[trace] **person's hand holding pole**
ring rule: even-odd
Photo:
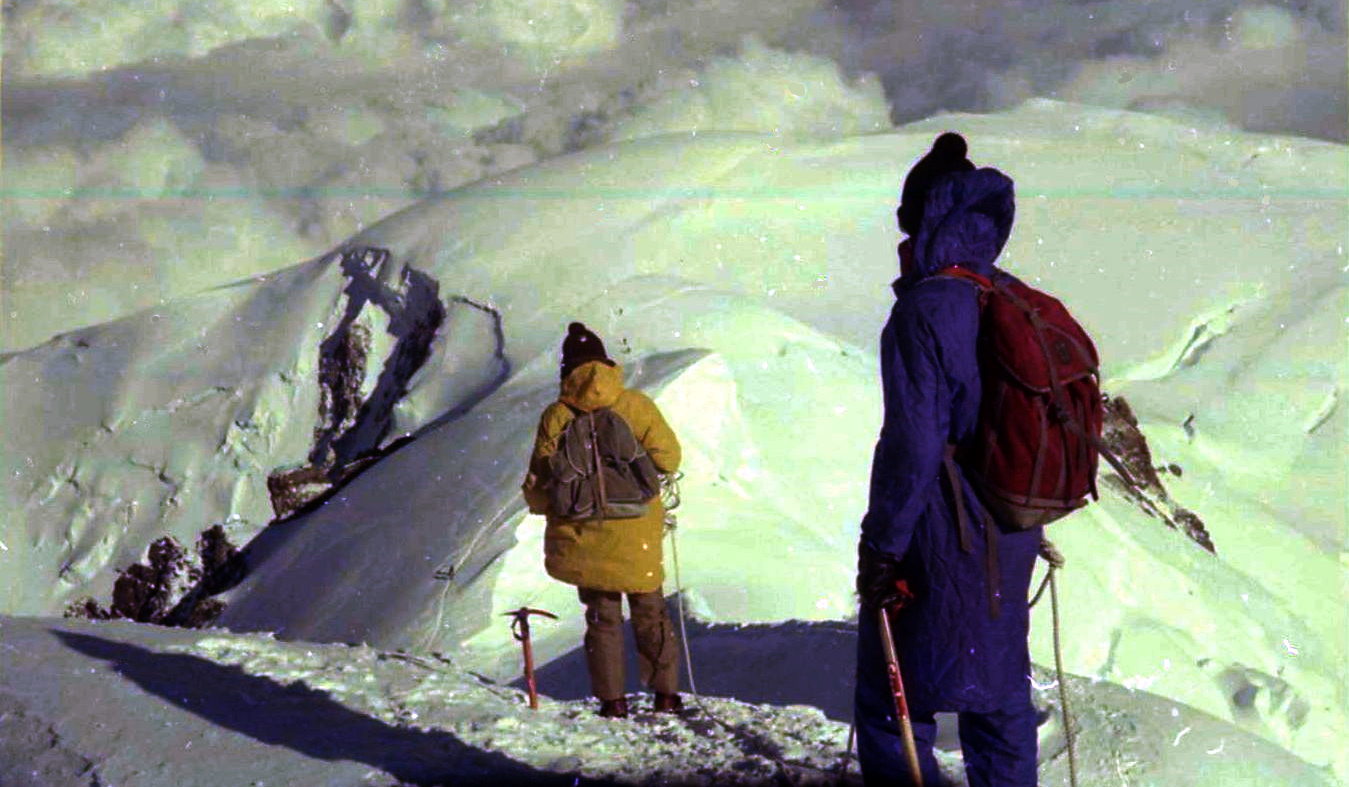
[[[924,787],[908,708],[899,666],[898,657],[891,626],[891,612],[901,609],[915,598],[906,580],[899,575],[899,560],[864,545],[860,548],[857,592],[864,605],[875,609],[880,630],[889,679],[906,756],[914,783],[918,787]]]

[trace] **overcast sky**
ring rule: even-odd
[[[481,56],[455,58],[455,39],[427,20],[441,4],[410,0],[401,23],[404,35],[448,41],[450,55],[432,81],[438,90],[466,84],[520,86],[528,82],[573,79],[610,93],[623,90],[675,67],[697,68],[714,56],[733,52],[747,33],[769,45],[831,57],[851,75],[870,72],[880,77],[897,124],[942,111],[992,111],[1035,95],[1134,109],[1179,111],[1188,108],[1223,116],[1243,127],[1344,141],[1349,135],[1346,105],[1346,14],[1344,0],[1286,0],[1265,4],[1223,0],[951,0],[734,0],[632,0],[623,8],[620,32],[612,47],[595,49],[590,66],[568,76]],[[31,122],[54,104],[102,105],[103,111],[126,120],[141,102],[173,101],[174,81],[140,79],[114,96],[78,83],[35,90],[8,56],[4,115],[8,145],[51,137]],[[615,15],[617,0],[554,0],[563,7],[551,17]],[[177,101],[264,100],[234,81],[227,92],[203,95],[199,83]],[[9,25],[27,17],[46,0],[5,2]],[[298,72],[292,78],[296,89],[325,90]],[[260,80],[254,71],[245,82],[285,83],[285,72]],[[362,83],[347,76],[337,90],[359,91]],[[143,15],[149,25],[161,9],[149,5]],[[494,0],[493,6],[510,7],[522,0]],[[461,6],[450,1],[439,19]],[[293,92],[284,89],[270,93],[283,99]],[[379,80],[364,85],[379,92]],[[111,117],[105,127],[122,126]],[[31,36],[53,35],[38,29]]]

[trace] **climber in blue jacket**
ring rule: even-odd
[[[937,735],[935,712],[956,712],[969,787],[1036,787],[1037,717],[1031,698],[1028,589],[1041,538],[1041,527],[1020,531],[999,529],[990,553],[987,526],[997,527],[959,470],[954,491],[944,463],[946,447],[968,437],[978,418],[981,392],[976,347],[979,324],[979,288],[968,281],[932,275],[955,264],[989,278],[1015,218],[1013,183],[1003,172],[970,164],[964,138],[944,133],[906,179],[898,212],[900,229],[910,237],[900,247],[901,275],[893,285],[896,301],[881,335],[880,352],[884,398],[884,420],[874,454],[868,510],[860,528],[858,587],[861,604],[855,701],[859,760],[866,785],[910,785],[911,781],[886,670],[875,609],[904,601],[891,618],[924,787],[942,784],[932,749]],[[971,548],[961,548],[954,493],[964,496]],[[901,598],[899,579],[912,595]]]

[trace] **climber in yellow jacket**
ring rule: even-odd
[[[680,444],[653,401],[644,393],[623,387],[623,368],[607,357],[601,339],[577,321],[571,324],[562,345],[560,397],[542,413],[523,492],[531,512],[548,515],[545,536],[545,569],[551,577],[578,587],[579,598],[586,609],[585,649],[593,693],[600,701],[600,716],[621,718],[629,715],[624,683],[622,596],[628,599],[642,682],[655,693],[654,711],[677,712],[683,708],[678,691],[678,650],[663,596],[662,543],[665,513],[658,494],[647,501],[645,513],[629,518],[564,519],[549,508],[550,458],[559,448],[559,442],[573,419],[607,407],[622,420],[660,473],[675,473],[681,458]]]

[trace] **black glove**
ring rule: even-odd
[[[856,591],[860,601],[869,607],[893,609],[904,606],[914,598],[906,581],[899,573],[899,561],[886,554],[875,550],[864,544],[859,547],[859,559]]]

